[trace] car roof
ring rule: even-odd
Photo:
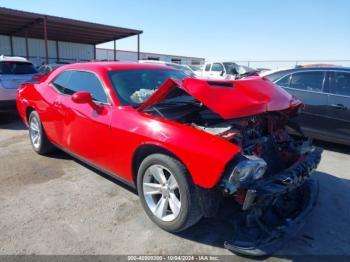
[[[332,70],[346,71],[350,71],[350,67],[336,66],[319,66],[315,67],[303,67],[284,69],[278,70],[274,70],[270,73],[272,74],[275,73],[290,72],[307,71],[318,71],[323,70],[327,71]]]
[[[26,59],[22,57],[14,56],[10,56],[0,55],[0,62],[25,62],[29,63],[31,62]]]
[[[66,69],[91,69],[89,70],[103,69],[107,71],[117,70],[138,69],[163,69],[178,70],[171,67],[159,64],[144,63],[130,62],[87,62],[83,63],[77,63],[65,65],[59,68]]]
[[[269,79],[270,81],[274,82],[288,75],[299,72],[303,72],[322,71],[334,71],[349,72],[350,74],[350,69],[349,67],[335,66],[318,66],[316,67],[305,67],[293,68],[277,70],[273,70],[269,72],[265,72],[261,74],[260,73],[261,77],[265,77]]]

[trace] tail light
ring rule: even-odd
[[[32,81],[40,81],[42,78],[42,76],[38,74],[39,75],[35,75],[32,77]]]

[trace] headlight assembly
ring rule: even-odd
[[[257,180],[255,179],[260,179],[265,173],[267,168],[267,164],[263,159],[253,156],[245,156],[246,160],[243,160],[238,163],[233,169],[231,174],[229,177],[228,182],[233,184],[237,186],[242,183],[244,183],[252,179]]]

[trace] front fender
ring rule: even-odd
[[[148,118],[143,121],[138,122],[137,134],[142,137],[135,147],[133,153],[141,146],[147,144],[163,148],[177,157],[187,168],[195,185],[205,188],[212,188],[217,184],[223,173],[227,164],[235,155],[241,151],[239,147],[219,137],[207,133],[189,126],[170,121],[163,119],[152,119]]]

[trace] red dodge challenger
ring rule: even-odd
[[[268,80],[252,74],[238,75],[235,80],[224,81],[204,80],[188,78],[182,71],[159,65],[128,63],[82,63],[62,66],[35,84],[25,84],[17,91],[17,108],[23,120],[29,128],[29,137],[34,150],[40,154],[47,154],[55,148],[59,148],[93,167],[136,187],[145,211],[152,221],[165,230],[172,232],[182,231],[196,223],[202,217],[214,217],[223,198],[232,198],[232,206],[239,207],[234,219],[236,226],[233,239],[225,241],[225,247],[235,252],[252,255],[265,255],[274,251],[303,224],[306,214],[313,208],[317,194],[317,185],[309,177],[320,161],[322,149],[313,147],[293,120],[302,106],[301,102]]]

